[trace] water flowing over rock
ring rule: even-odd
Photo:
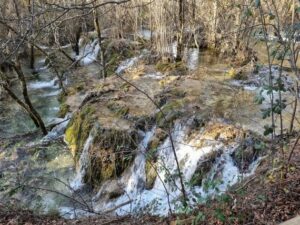
[[[29,83],[28,87],[31,89],[35,89],[50,88],[56,88],[57,86],[57,79],[54,79],[50,81],[38,81]]]
[[[122,62],[121,63],[117,69],[116,72],[118,74],[122,74],[126,70],[134,65],[139,59],[138,57],[135,57],[128,59]]]
[[[88,65],[96,61],[99,53],[100,51],[100,47],[98,43],[98,39],[96,39],[89,43],[88,43],[80,48],[80,52],[76,59],[79,60],[81,65]]]
[[[86,171],[89,165],[90,160],[89,157],[89,151],[94,140],[97,127],[93,128],[88,137],[84,145],[84,147],[79,159],[79,164],[76,175],[75,179],[71,182],[70,186],[75,190],[77,190],[81,188],[84,184],[84,177],[86,173]]]
[[[228,187],[238,182],[241,177],[245,177],[251,175],[254,171],[258,161],[253,161],[249,166],[249,172],[243,174],[239,169],[232,157],[232,153],[239,147],[243,132],[232,126],[224,124],[213,124],[197,130],[192,129],[193,120],[191,119],[187,122],[183,123],[177,122],[174,127],[172,134],[174,141],[175,148],[183,179],[186,186],[188,197],[191,205],[203,198],[209,195],[221,193],[218,190],[226,191]],[[176,207],[181,207],[172,203],[178,202],[182,195],[177,168],[169,137],[156,149],[155,156],[156,159],[152,165],[155,169],[156,174],[154,184],[152,188],[146,190],[146,164],[154,154],[149,152],[149,144],[154,137],[156,127],[154,127],[143,135],[144,137],[137,149],[137,153],[131,166],[117,179],[108,180],[102,183],[97,195],[93,199],[96,212],[102,212],[107,210],[116,208],[115,213],[119,215],[125,215],[133,213],[145,212],[157,215],[167,215],[170,209],[168,204],[172,205],[171,210],[176,212]],[[209,162],[208,169],[198,183],[193,183],[195,174],[207,162]],[[81,160],[85,158],[93,136],[89,136],[80,158],[80,164],[85,165]],[[208,182],[216,182],[211,187],[207,187]]]

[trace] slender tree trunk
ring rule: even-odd
[[[21,68],[19,61],[17,59],[17,62],[13,64],[13,67],[15,71],[17,74],[22,86],[22,92],[24,100],[30,111],[30,115],[33,115],[37,122],[39,127],[44,135],[45,135],[48,133],[45,125],[42,119],[39,114],[35,109],[32,104],[28,94],[26,81],[25,78],[24,74]]]
[[[31,43],[30,48],[30,67],[33,71],[35,68],[35,56],[34,53],[35,55],[34,48],[34,47]]]
[[[291,119],[289,132],[292,133],[293,131],[294,125],[294,121],[296,116],[297,108],[298,104],[299,88],[298,82],[296,82],[296,93],[294,105],[292,116],[292,119]]]
[[[34,37],[33,39],[34,31],[34,0],[28,0],[28,11],[31,15],[31,38],[33,42]],[[30,67],[33,71],[35,68],[35,56],[34,45],[32,44],[29,45],[30,51]]]
[[[77,28],[79,29],[76,31],[75,40],[74,50],[77,57],[78,56],[80,52],[79,42],[81,33],[81,28]]]
[[[178,0],[179,6],[179,15],[178,13],[179,19],[179,31],[177,37],[177,50],[176,61],[181,61],[182,59],[183,50],[184,34],[184,24],[185,20],[184,11],[184,0]]]
[[[212,28],[213,34],[212,32],[213,43],[213,47],[216,48],[217,46],[217,25],[218,21],[217,23],[218,15],[218,4],[217,0],[215,0],[213,4],[213,15]]]
[[[39,127],[39,124],[35,117],[32,113],[28,106],[14,94],[14,92],[10,89],[8,85],[4,84],[2,84],[2,85],[4,89],[12,99],[16,101],[28,114],[34,123],[36,127]]]
[[[98,13],[96,8],[93,9],[94,25],[95,29],[97,33],[99,46],[100,48],[100,62],[102,67],[101,74],[102,72],[102,77],[105,79],[107,76],[106,62],[105,58],[104,51],[102,43],[102,37],[101,32],[100,25],[98,17]]]
[[[275,133],[275,118],[273,109],[274,103],[273,83],[272,70],[271,54],[270,47],[268,43],[267,32],[267,28],[263,10],[261,4],[259,7],[259,11],[261,19],[263,31],[264,37],[264,42],[266,46],[268,59],[269,77],[269,86],[272,91],[271,90],[270,99],[271,108],[271,112],[272,130],[273,128],[272,136],[272,140],[274,139]]]

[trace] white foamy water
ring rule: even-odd
[[[170,210],[168,202],[171,203],[171,210],[174,211],[176,206],[174,203],[178,203],[182,195],[180,181],[178,177],[178,170],[175,161],[175,159],[171,145],[170,139],[167,139],[159,148],[157,168],[158,175],[154,184],[154,187],[150,190],[146,190],[144,186],[146,177],[145,170],[146,159],[144,154],[138,154],[131,169],[131,173],[130,178],[122,177],[120,183],[125,184],[125,194],[104,204],[98,197],[102,194],[98,192],[97,200],[99,201],[94,203],[96,211],[104,211],[107,209],[114,208],[130,201],[132,202],[114,211],[119,215],[124,215],[141,212],[145,212],[157,215],[167,215]],[[221,157],[217,159],[211,170],[209,179],[214,179],[217,173],[222,182],[217,186],[219,191],[226,191],[228,187],[238,182],[242,175],[230,155],[234,151],[238,145],[235,143],[225,146],[222,142],[215,142],[208,146],[202,147],[196,147],[201,137],[201,132],[195,137],[190,140],[187,135],[188,131],[188,126],[181,126],[178,122],[172,134],[175,144],[175,148],[187,194],[190,201],[195,198],[195,193],[205,197],[212,194],[217,194],[216,188],[207,191],[200,187],[191,187],[187,184],[191,179],[198,167],[207,155],[216,152],[222,152]],[[255,171],[255,166],[251,164],[251,171],[247,174],[243,174],[243,178],[250,175]],[[150,140],[148,134],[142,142],[144,144]]]
[[[29,88],[32,89],[36,89],[51,88],[56,88],[57,86],[56,81],[57,83],[57,79],[52,79],[54,80],[46,81],[38,81],[30,82],[28,85]]]
[[[100,51],[100,47],[98,43],[98,39],[93,40],[95,41],[89,43],[81,48],[80,51],[80,53],[77,57],[76,55],[76,60],[79,60],[81,65],[88,65],[98,60],[97,59],[97,58]]]
[[[163,79],[165,77],[162,73],[158,72],[154,72],[156,73],[151,73],[145,74],[145,78],[146,77],[158,80]]]
[[[199,66],[199,49],[197,48],[188,48],[190,49],[186,49],[185,56],[186,59],[185,59],[187,63],[187,66],[189,70],[196,70]]]
[[[90,162],[89,153],[90,148],[93,143],[95,137],[96,129],[97,131],[97,126],[95,126],[91,131],[84,145],[83,150],[80,156],[79,163],[76,175],[74,179],[71,183],[70,186],[73,188],[71,189],[77,190],[83,187],[84,183],[84,178],[85,174]]]
[[[134,64],[138,62],[139,58],[140,57],[132,57],[134,58],[127,59],[121,62],[116,71],[116,73],[120,75],[120,74],[124,73],[127,69],[131,68]]]
[[[55,139],[64,135],[65,131],[70,119],[71,115],[72,114],[67,114],[64,119],[56,119],[56,123],[59,124],[53,128],[45,137],[43,137],[41,141],[43,142],[46,141],[50,141]]]

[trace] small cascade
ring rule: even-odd
[[[134,64],[138,62],[139,58],[140,57],[132,57],[134,58],[127,59],[121,62],[117,69],[116,68],[116,73],[119,75],[123,74],[126,70],[133,66]]]
[[[98,43],[98,39],[95,39],[95,40],[87,44],[83,47],[80,49],[80,53],[79,56],[76,57],[77,60],[80,60],[80,64],[83,65],[88,65],[96,61],[99,53],[100,51],[100,47]]]
[[[115,212],[119,215],[123,215],[146,212],[156,215],[167,215],[169,212],[169,201],[172,206],[172,211],[176,210],[175,202],[178,203],[182,194],[178,171],[169,137],[165,141],[158,149],[158,160],[156,166],[156,170],[158,174],[153,187],[151,190],[145,190],[146,175],[145,170],[146,160],[144,147],[147,146],[155,130],[146,133],[144,140],[140,143],[139,151],[131,168],[129,174],[124,174],[119,180],[120,187],[124,187],[125,194],[122,195],[105,203],[101,199],[101,193],[106,191],[102,189],[94,199],[96,208],[99,212],[114,208],[118,208]],[[199,196],[204,197],[221,193],[218,191],[226,191],[228,187],[233,185],[239,181],[241,177],[246,177],[252,174],[255,170],[257,165],[257,160],[250,165],[248,174],[242,174],[232,159],[231,155],[237,148],[239,144],[235,142],[226,145],[220,141],[211,141],[210,144],[203,146],[199,142],[202,137],[202,130],[193,138],[188,137],[190,124],[189,122],[184,125],[176,123],[172,135],[174,142],[176,153],[178,159],[183,180],[185,184],[189,183],[197,169],[206,158],[209,155],[216,153],[221,156],[217,157],[205,179],[220,180],[219,184],[207,190],[201,186],[184,185],[191,205],[194,204],[193,200]],[[128,203],[121,207],[124,203]]]
[[[135,194],[139,192],[137,191],[141,191],[139,187],[143,188],[145,181],[146,176],[145,172],[146,154],[147,148],[150,141],[154,134],[156,127],[155,127],[150,130],[151,131],[146,132],[143,139],[139,145],[138,149],[138,153],[135,159],[134,164],[131,169],[131,173],[130,178],[127,184],[126,190],[126,193]]]
[[[63,136],[65,132],[67,126],[70,120],[71,116],[70,112],[69,114],[66,115],[65,118],[61,119],[56,119],[58,125],[56,126],[41,140],[42,142],[54,140],[58,138]]]
[[[192,71],[197,69],[199,66],[199,49],[197,48],[187,48],[189,49],[185,49],[185,53],[183,54],[186,56],[184,56],[187,63],[187,68]]]
[[[77,190],[83,187],[84,183],[84,177],[86,173],[86,169],[88,168],[89,164],[89,152],[90,148],[93,143],[95,136],[95,134],[97,129],[95,126],[91,131],[84,145],[84,147],[80,156],[79,162],[79,166],[75,177],[73,181],[71,182],[70,186],[75,190]]]
[[[28,88],[31,89],[37,89],[52,88],[56,88],[58,87],[57,83],[58,83],[56,78],[54,79],[53,79],[49,81],[39,81],[31,82],[28,84]]]

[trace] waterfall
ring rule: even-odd
[[[122,176],[120,183],[125,184],[125,194],[104,204],[102,201],[95,202],[96,210],[100,212],[121,205],[126,202],[131,201],[131,203],[118,208],[115,212],[119,215],[124,215],[144,212],[163,216],[169,213],[168,198],[171,203],[173,212],[180,205],[181,189],[178,171],[173,152],[170,139],[168,138],[159,146],[158,151],[157,171],[158,175],[151,190],[146,190],[144,185],[146,177],[145,170],[146,159],[145,154],[142,150],[146,146],[153,135],[154,131],[149,131],[145,136],[139,147],[139,151],[130,170],[130,176]],[[205,157],[214,152],[222,153],[217,157],[205,179],[215,179],[216,175],[222,182],[215,187],[206,190],[201,186],[192,187],[188,185],[184,185],[191,205],[195,204],[193,201],[199,194],[202,197],[221,193],[216,190],[226,191],[229,186],[233,185],[239,181],[241,176],[246,177],[251,175],[255,170],[258,161],[253,162],[250,168],[250,172],[242,175],[232,158],[231,155],[239,145],[236,141],[226,145],[220,141],[210,141],[208,145],[202,146],[200,144],[203,132],[201,131],[192,138],[188,137],[190,124],[189,122],[184,125],[176,122],[172,135],[174,142],[176,153],[179,163],[184,183],[188,184],[197,169],[206,158]],[[98,201],[101,194],[102,193],[98,193]]]
[[[146,176],[145,172],[146,156],[147,147],[155,132],[156,127],[153,127],[151,130],[144,133],[144,136],[137,149],[137,154],[133,163],[133,164],[129,170],[129,172],[120,179],[119,183],[125,186],[124,188],[125,194],[118,198],[116,202],[114,203],[111,202],[106,204],[101,204],[96,206],[96,210],[100,211],[104,208],[109,208],[115,205],[121,204],[126,201],[130,198],[134,199],[139,193],[143,191],[145,184]],[[98,200],[101,196],[103,190],[101,189],[95,197],[94,200]]]
[[[143,58],[146,54],[149,54],[149,51],[147,49],[143,49],[141,54],[138,56],[133,57],[125,60],[121,62],[117,69],[116,68],[116,73],[119,75],[123,74],[126,70],[132,67],[139,62],[139,60]]]
[[[100,47],[98,43],[98,39],[95,39],[93,42],[89,43],[80,50],[80,52],[79,57],[78,55],[76,59],[79,60],[81,65],[88,65],[94,62],[95,61],[97,61],[97,58],[100,51]]]
[[[65,131],[70,119],[71,115],[69,112],[65,117],[66,118],[60,119],[56,119],[56,120],[59,124],[52,129],[45,137],[43,137],[41,141],[44,142],[50,141],[55,139],[64,135]]]
[[[123,61],[122,61],[116,70],[116,73],[119,75],[125,72],[125,70],[126,70],[133,66],[139,59],[138,57],[134,57],[132,58],[127,59]]]
[[[75,190],[77,190],[84,186],[84,178],[85,174],[90,162],[89,152],[90,148],[93,143],[96,133],[97,128],[95,126],[91,131],[84,145],[82,152],[80,156],[78,168],[76,175],[74,179],[71,183],[70,186]]]
[[[155,127],[150,130],[150,131],[146,132],[143,139],[139,145],[138,148],[138,152],[130,172],[131,174],[126,186],[125,191],[127,194],[129,193],[133,195],[139,192],[141,188],[145,188],[144,187],[146,176],[145,172],[146,156],[145,156],[148,145],[155,132]]]

